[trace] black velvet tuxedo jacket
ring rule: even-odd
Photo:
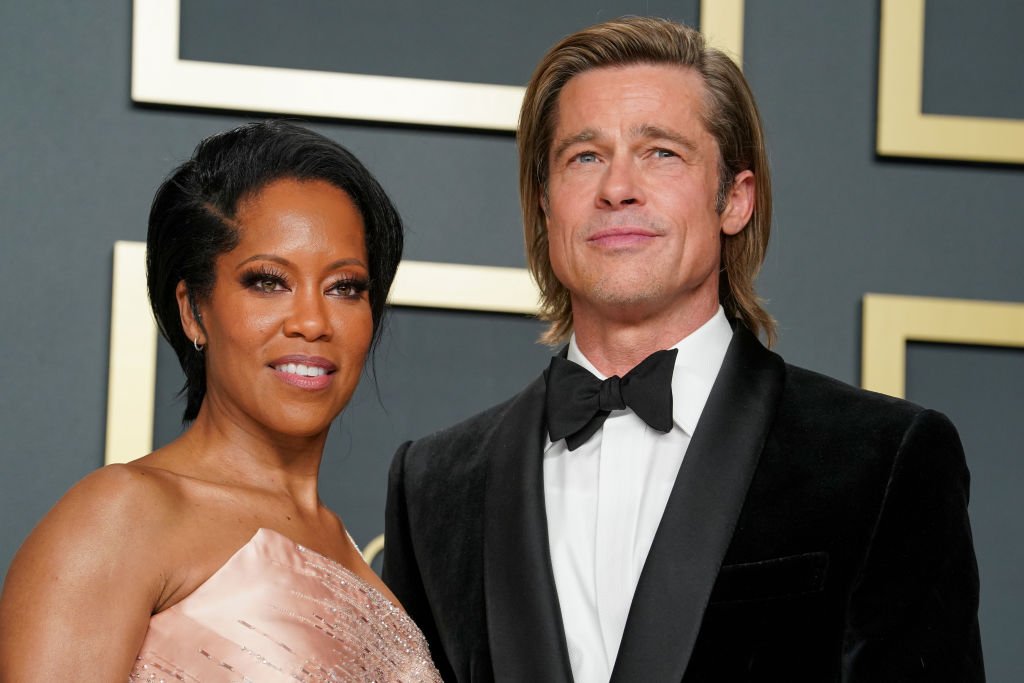
[[[863,391],[785,363],[739,325],[687,452],[637,586],[612,676],[613,683],[776,681],[791,683],[922,681],[967,683],[984,680],[977,616],[978,578],[967,512],[969,478],[959,437],[946,417],[903,401]],[[384,578],[425,634],[438,667],[447,681],[569,682],[572,678],[549,554],[542,477],[544,381],[542,376],[514,398],[447,430],[402,446],[394,457],[389,480]]]

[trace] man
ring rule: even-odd
[[[520,183],[530,269],[543,292],[542,316],[552,322],[545,341],[569,344],[544,374],[508,402],[399,450],[391,469],[383,576],[427,636],[441,673],[451,681],[695,682],[700,681],[983,681],[977,618],[978,577],[967,514],[968,475],[957,433],[942,415],[787,365],[757,340],[774,336],[773,322],[760,305],[752,284],[768,244],[771,192],[761,125],[751,93],[740,71],[692,29],[664,20],[629,18],[594,26],[565,39],[545,56],[528,86],[519,123]]]

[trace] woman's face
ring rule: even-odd
[[[215,285],[209,299],[198,304],[204,329],[194,328],[205,345],[207,389],[202,411],[215,411],[246,427],[290,436],[314,436],[325,432],[333,418],[344,408],[355,390],[372,337],[373,325],[368,292],[368,263],[362,216],[346,193],[327,182],[284,179],[269,184],[241,205],[235,217],[240,241],[234,249],[219,256],[215,264]],[[181,311],[189,333],[188,311]],[[179,292],[179,305],[188,306]]]

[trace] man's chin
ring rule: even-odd
[[[573,306],[574,317],[590,314],[602,319],[627,321],[632,320],[641,321],[663,306],[664,296],[649,287],[638,286],[628,287],[623,285],[615,287],[595,287],[587,293],[586,302],[581,301]]]

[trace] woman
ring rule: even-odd
[[[400,259],[403,237],[400,217],[376,181],[350,153],[326,138],[289,123],[251,124],[205,140],[158,190],[151,209],[147,247],[147,273],[152,306],[162,334],[172,344],[186,376],[186,431],[172,443],[129,464],[104,467],[73,487],[31,534],[11,565],[0,606],[0,679],[14,681],[237,680],[270,681],[318,680],[439,681],[421,635],[361,556],[337,515],[320,503],[316,480],[329,427],[353,395],[368,352],[379,335],[386,296]]]

